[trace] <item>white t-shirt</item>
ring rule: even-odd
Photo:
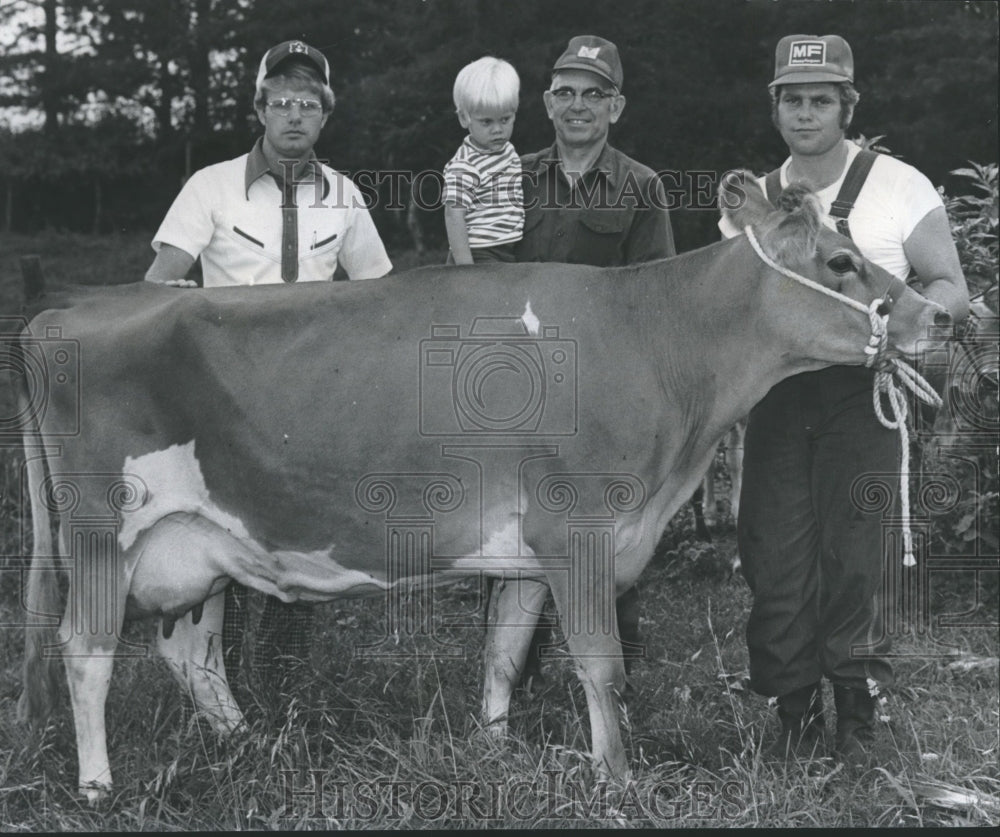
[[[187,181],[166,215],[152,242],[155,251],[163,244],[174,245],[195,258],[201,256],[204,287],[281,283],[282,191],[269,173],[258,177],[247,187],[247,163],[249,154],[200,169]],[[326,183],[301,182],[296,187],[299,281],[330,281],[339,262],[352,280],[380,277],[393,268],[359,190],[348,177],[324,165],[320,168]]]
[[[868,175],[848,219],[852,238],[864,257],[900,278],[906,279],[911,267],[902,246],[919,222],[932,210],[943,205],[942,199],[928,178],[911,166],[887,155],[879,154]],[[831,204],[836,199],[850,165],[860,149],[856,143],[845,140],[849,151],[844,170],[836,182],[816,193],[824,212],[824,223],[835,230],[835,220],[829,216]],[[730,238],[741,233],[724,215],[718,225],[724,237]],[[787,171],[791,161],[790,157],[781,165],[780,176],[782,189],[788,185]],[[765,189],[763,177],[757,181]]]

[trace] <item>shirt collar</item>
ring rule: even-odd
[[[249,190],[253,183],[266,174],[274,174],[277,182],[281,180],[282,174],[271,172],[262,148],[263,137],[259,137],[252,148],[248,155],[245,171],[245,195],[249,200]],[[323,174],[321,166],[313,150],[309,162],[316,168],[324,180],[323,197],[325,199],[329,191],[330,185]]]

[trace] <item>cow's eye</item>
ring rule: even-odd
[[[827,264],[829,268],[839,275],[843,275],[850,272],[857,271],[857,267],[854,261],[849,255],[844,254],[840,254],[830,259]]]

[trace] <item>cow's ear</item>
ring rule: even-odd
[[[750,172],[745,170],[733,170],[725,174],[721,180],[718,192],[718,202],[721,213],[739,230],[749,225],[754,227],[770,214],[774,212],[774,208],[768,201],[760,187],[756,177]]]
[[[808,187],[800,183],[793,183],[782,192],[778,199],[778,211],[769,218],[760,236],[761,243],[768,255],[780,263],[789,265],[811,258],[815,253],[817,237],[821,227],[822,207],[819,200]]]

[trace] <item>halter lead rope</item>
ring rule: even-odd
[[[923,401],[939,408],[943,401],[926,380],[912,366],[897,358],[885,358],[889,313],[879,314],[885,299],[875,299],[867,306],[841,293],[834,291],[775,262],[764,252],[750,226],[745,226],[744,231],[757,256],[770,268],[799,283],[868,314],[871,328],[871,335],[864,351],[868,356],[865,365],[876,369],[873,387],[873,407],[879,421],[886,429],[899,429],[901,448],[900,494],[901,498],[901,523],[904,553],[903,565],[908,567],[916,565],[912,543],[909,485],[910,467],[909,435],[906,421],[908,410],[903,390],[894,380],[894,376]],[[892,420],[886,417],[882,407],[882,392],[888,396],[893,415]]]

